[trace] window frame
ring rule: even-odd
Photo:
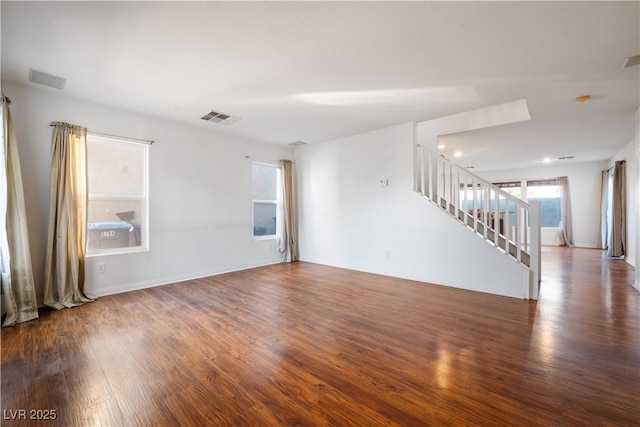
[[[564,191],[560,182],[559,178],[530,178],[532,179],[513,180],[509,180],[492,182],[492,184],[500,188],[509,187],[514,188],[518,182],[520,183],[521,195],[520,199],[527,203],[529,203],[531,199],[535,200],[535,198],[529,198],[529,187],[552,185],[560,187],[561,197]],[[558,230],[561,229],[562,217],[562,212],[560,212],[560,217],[558,226],[541,226],[542,229]],[[560,200],[561,205],[560,207],[562,210],[562,200]],[[527,220],[527,225],[529,228],[529,224]]]
[[[149,252],[149,147],[150,143],[146,142],[142,142],[121,137],[110,136],[87,132],[87,154],[90,148],[90,140],[97,140],[116,144],[134,146],[143,148],[143,196],[126,195],[96,194],[89,193],[89,189],[87,185],[87,213],[91,200],[100,201],[134,201],[139,200],[141,204],[140,222],[141,224],[141,244],[138,246],[131,246],[114,248],[92,249],[89,248],[89,223],[87,214],[87,225],[86,232],[87,236],[85,250],[85,257],[89,258],[99,256],[116,255],[145,252]],[[90,165],[87,158],[87,178],[88,180]]]
[[[279,164],[265,161],[252,161],[251,166],[252,205],[252,236],[254,241],[269,240],[275,240],[277,237],[277,232],[278,198],[281,193],[281,168]],[[276,199],[253,199],[253,185],[254,184],[253,169],[255,165],[270,167],[276,169]],[[263,235],[254,235],[255,219],[255,208],[256,204],[271,204],[276,206],[276,229],[273,234]]]
[[[559,212],[558,225],[554,226],[545,226],[541,225],[541,229],[554,229],[558,230],[562,228],[562,201],[564,189],[559,179],[555,178],[548,178],[546,179],[542,178],[540,179],[530,179],[525,181],[525,186],[526,202],[528,203],[532,200],[538,200],[537,198],[533,198],[529,196],[529,188],[539,186],[557,186],[560,193],[559,200]],[[540,221],[542,225],[542,201],[541,203],[541,216]]]

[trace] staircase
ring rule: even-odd
[[[414,190],[423,197],[436,205],[498,251],[512,258],[529,270],[529,285],[524,291],[525,299],[537,300],[540,277],[540,202],[528,204],[465,169],[455,164],[420,145],[416,145],[415,179]]]

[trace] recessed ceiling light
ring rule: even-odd
[[[544,164],[545,163],[549,163],[551,162],[551,158],[547,157],[543,159]]]
[[[301,145],[305,145],[308,143],[301,141],[296,141],[291,143],[290,143],[287,145],[294,147],[303,146]]]
[[[575,102],[582,103],[590,100],[591,99],[591,95],[585,94],[586,95],[581,95],[576,97],[575,100]]]
[[[460,157],[464,154],[460,151],[455,151],[454,154],[455,157]]]
[[[640,55],[635,55],[637,56],[626,57],[622,66],[623,69],[638,65],[640,64]]]
[[[436,147],[439,149],[443,149],[446,148],[446,145],[442,144],[440,144]]]

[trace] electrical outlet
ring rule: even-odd
[[[390,254],[390,250],[386,250],[384,256],[385,254],[385,258],[387,259],[390,259],[391,255]]]
[[[105,262],[101,262],[96,264],[96,270],[98,274],[104,274],[106,271],[106,264]]]

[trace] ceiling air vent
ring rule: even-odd
[[[47,86],[53,88],[61,90],[63,89],[66,83],[66,79],[46,73],[32,69],[29,69],[29,80],[32,82]]]
[[[557,160],[565,160],[572,159],[576,156],[562,156],[557,158],[559,159]]]
[[[223,125],[228,125],[241,119],[237,117],[226,114],[214,111],[212,111],[201,117],[202,120],[204,120]]]
[[[304,145],[308,144],[307,143],[302,141],[296,141],[291,143],[290,143],[287,145],[294,147],[298,147]]]

